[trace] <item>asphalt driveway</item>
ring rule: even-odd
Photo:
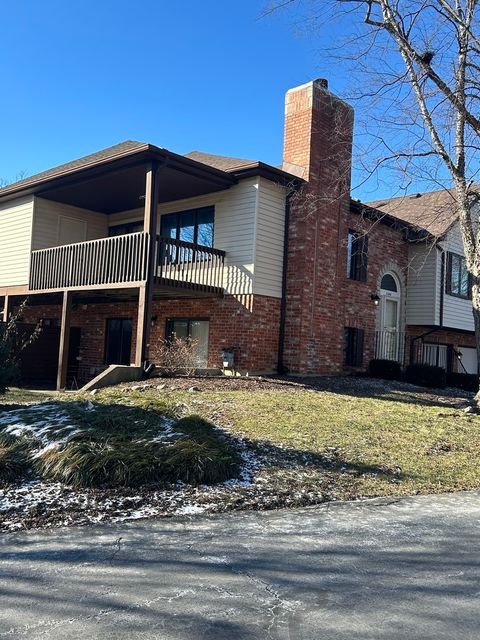
[[[259,513],[237,513],[208,517],[187,517],[133,523],[3,535],[0,544],[0,638],[57,639],[176,639],[208,640],[263,639],[426,639],[480,639],[480,493],[462,494],[327,505],[307,509]]]

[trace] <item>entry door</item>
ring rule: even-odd
[[[381,333],[380,337],[381,351],[380,357],[383,359],[394,360],[399,360],[400,350],[400,341],[399,328],[400,310],[399,299],[390,292],[381,292]]]

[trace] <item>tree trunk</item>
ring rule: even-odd
[[[474,319],[475,335],[477,354],[477,371],[480,371],[480,280],[475,278],[472,287],[472,310]],[[480,390],[475,397],[478,406],[480,404]]]

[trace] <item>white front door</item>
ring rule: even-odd
[[[386,274],[382,279],[380,292],[379,319],[379,331],[377,336],[376,349],[376,358],[399,361],[401,353],[400,318],[400,295],[398,281],[390,274]]]

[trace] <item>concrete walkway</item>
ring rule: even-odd
[[[122,525],[64,529],[37,533],[6,534],[0,542],[0,638],[115,639],[176,639],[207,640],[263,639],[361,640],[480,639],[480,493],[464,494],[326,505],[318,508],[264,513],[238,513],[221,516],[148,521]]]

